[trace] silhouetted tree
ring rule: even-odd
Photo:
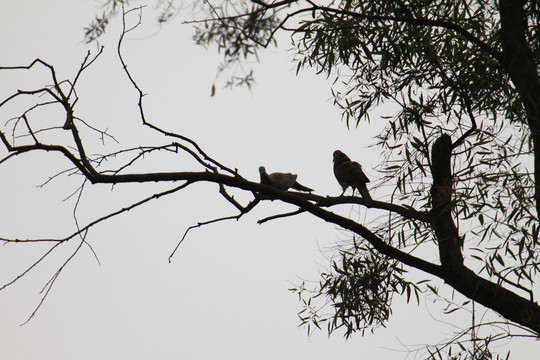
[[[417,296],[423,282],[409,278],[405,268],[413,268],[437,278],[466,297],[496,312],[504,319],[538,336],[540,329],[540,306],[535,302],[533,289],[538,280],[540,181],[540,7],[536,0],[431,0],[351,1],[318,2],[309,0],[260,1],[224,0],[216,2],[205,0],[195,4],[208,17],[194,20],[196,44],[217,47],[224,59],[218,71],[231,70],[233,64],[259,57],[262,48],[274,45],[277,32],[289,33],[295,46],[297,70],[309,67],[340,81],[331,90],[348,126],[367,126],[371,110],[386,101],[398,105],[399,111],[386,119],[387,124],[374,143],[386,157],[379,169],[380,186],[390,188],[389,195],[369,201],[353,196],[335,197],[281,190],[245,179],[236,169],[207,154],[195,140],[152,124],[145,117],[143,94],[134,74],[129,72],[121,51],[123,36],[133,28],[124,29],[117,48],[125,73],[139,94],[139,112],[143,124],[171,141],[159,147],[123,149],[107,155],[91,156],[86,151],[79,127],[92,127],[76,116],[77,81],[101,53],[87,55],[74,79],[58,80],[54,66],[39,59],[28,65],[0,68],[3,72],[43,66],[49,71],[50,84],[30,91],[19,91],[0,102],[0,108],[23,96],[42,96],[38,107],[62,106],[64,115],[54,128],[41,128],[30,108],[10,120],[4,119],[0,138],[8,152],[0,163],[28,152],[43,151],[62,154],[74,165],[70,172],[84,175],[84,183],[99,184],[162,182],[180,184],[90,223],[64,239],[46,239],[54,244],[45,257],[64,241],[79,241],[83,245],[87,230],[95,224],[155,198],[179,191],[189,191],[189,186],[200,181],[219,183],[219,193],[239,210],[238,214],[211,222],[240,217],[268,198],[297,206],[297,210],[277,217],[307,213],[352,232],[353,242],[341,249],[329,272],[323,274],[319,287],[308,293],[303,285],[295,289],[307,306],[299,315],[307,325],[327,323],[329,331],[344,327],[346,336],[384,324],[390,315],[393,293]],[[181,151],[190,154],[204,170],[149,173],[128,173],[129,166],[143,155],[156,151]],[[329,211],[330,207],[345,203],[358,204],[372,210],[384,211],[387,215],[376,223],[365,224]],[[136,9],[123,12],[123,1],[107,1],[104,12],[84,30],[88,43],[97,41],[111,18],[120,12],[124,17]],[[253,83],[253,71],[232,72],[224,85],[249,85]],[[117,169],[101,171],[102,160],[123,153],[132,158]],[[253,200],[243,205],[229,194],[232,187],[253,193]],[[175,1],[160,2],[163,12],[159,22],[174,20]],[[488,348],[477,344],[463,356],[471,358],[488,358]],[[439,261],[423,257],[420,249],[434,243],[439,247]],[[312,306],[318,298],[333,305],[329,316]],[[61,130],[70,135],[69,140],[52,140],[44,134]],[[9,136],[9,131],[25,133],[24,142]],[[438,348],[430,356],[441,356]],[[4,242],[22,241],[4,238]]]

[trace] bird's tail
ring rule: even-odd
[[[373,200],[369,193],[366,185],[364,183],[363,186],[358,187],[358,189],[362,197],[368,204],[372,202]]]
[[[295,182],[292,187],[294,189],[301,191],[310,192],[315,191],[312,189],[302,185],[297,182]]]

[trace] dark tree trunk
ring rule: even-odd
[[[502,48],[502,62],[505,69],[518,92],[526,113],[528,125],[530,129],[533,141],[535,164],[535,197],[537,213],[540,217],[540,190],[539,186],[540,182],[540,77],[535,63],[533,54],[526,40],[527,26],[527,22],[526,13],[524,7],[527,1],[523,0],[499,0],[499,8],[501,21],[500,36],[500,40]]]
[[[452,218],[451,211],[453,207],[452,196],[452,185],[451,162],[452,142],[449,135],[443,133],[435,142],[432,148],[431,167],[433,178],[433,184],[431,189],[432,207],[432,222],[438,243],[439,248],[440,260],[443,267],[463,267],[463,258],[461,252],[462,241],[459,236],[458,231]]]
[[[431,169],[433,177],[433,185],[431,189],[432,203],[432,223],[438,243],[441,263],[441,272],[440,277],[448,284],[467,297],[497,312],[505,318],[509,320],[522,325],[540,334],[540,306],[534,302],[520,296],[498,284],[492,282],[483,278],[464,266],[461,249],[463,244],[452,217],[451,211],[453,207],[452,194],[452,175],[451,170],[452,142],[450,136],[443,133],[434,143],[432,148]]]

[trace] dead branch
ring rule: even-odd
[[[189,232],[194,229],[197,228],[214,223],[234,219],[234,220],[238,220],[241,215],[242,217],[242,214],[238,215],[236,215],[223,217],[210,220],[202,222],[199,222],[195,225],[193,225],[187,228],[179,242],[177,244],[174,249],[171,253],[168,258],[168,262],[170,263],[172,262],[172,258],[175,254],[179,247],[186,237]]]
[[[261,219],[257,221],[257,224],[262,224],[268,221],[274,220],[280,218],[288,217],[297,215],[306,211],[304,210],[300,209],[298,210],[286,213],[278,214]]]
[[[81,241],[77,247],[74,251],[55,273],[47,282],[43,288],[40,292],[40,294],[44,293],[40,301],[32,313],[25,322],[20,325],[24,325],[30,321],[41,307],[61,272],[62,272],[68,263],[73,259],[80,249],[85,242],[86,244],[85,238],[87,234],[86,232]]]
[[[195,149],[197,153],[201,155],[204,160],[208,161],[218,168],[232,174],[237,174],[233,170],[228,167],[221,164],[206,154],[198,144],[198,143],[187,137],[182,135],[166,131],[147,121],[143,107],[143,98],[145,94],[143,92],[128,69],[127,65],[122,55],[121,49],[124,38],[127,32],[133,30],[141,24],[141,18],[131,29],[126,29],[126,15],[131,11],[136,10],[133,9],[123,13],[122,20],[122,32],[117,47],[117,53],[123,69],[131,83],[138,92],[138,104],[139,112],[143,125],[147,126],[156,131],[166,136],[176,138],[187,143]],[[178,146],[189,152],[198,161],[215,172],[219,171],[215,168],[203,163],[199,156],[195,156],[195,152],[182,145],[178,144]]]
[[[11,281],[7,283],[0,287],[0,291],[4,289],[13,284],[26,275],[36,266],[43,261],[46,257],[52,253],[55,248],[61,244],[61,242],[59,241],[55,244],[36,261],[20,274],[17,276]],[[7,241],[3,239],[0,239],[0,240],[5,241]],[[18,241],[14,241],[12,242],[16,242]],[[52,241],[54,240],[49,240]]]

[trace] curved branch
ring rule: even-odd
[[[354,221],[326,210],[308,200],[311,195],[293,192],[285,192],[264,184],[252,182],[239,177],[204,171],[206,172],[183,172],[126,174],[108,175],[98,174],[87,178],[93,183],[106,183],[111,184],[157,182],[176,181],[185,181],[192,183],[203,181],[224,185],[262,194],[296,206],[324,220],[335,224],[356,233],[366,239],[380,252],[406,264],[437,276],[441,275],[440,265],[436,265],[392,247],[386,243],[379,237],[363,226]]]
[[[325,207],[342,204],[360,204],[370,208],[385,210],[401,215],[404,219],[416,220],[428,223],[432,221],[431,213],[427,211],[418,211],[413,208],[391,203],[375,200],[370,201],[368,205],[362,197],[349,196],[329,197],[323,197],[313,194],[305,194],[305,197],[316,201],[318,205]]]
[[[173,133],[162,129],[155,125],[147,121],[143,108],[143,98],[145,94],[143,92],[129,71],[126,63],[122,56],[121,49],[124,38],[127,32],[133,30],[142,23],[140,16],[138,23],[129,29],[126,29],[125,17],[129,12],[142,9],[142,7],[138,7],[127,11],[123,11],[122,20],[122,32],[117,47],[117,53],[123,69],[131,83],[138,92],[138,101],[139,113],[143,124],[160,133],[167,136],[179,139],[188,143],[195,148],[198,153],[202,155],[203,158],[221,169],[237,176],[238,176],[237,172],[221,164],[206,154],[198,144],[198,143],[187,137],[180,134]],[[203,164],[216,173],[217,169],[210,165]],[[201,162],[197,156],[196,159]],[[193,155],[195,153],[189,152]]]
[[[259,0],[252,0],[250,1],[254,3],[261,6],[266,9],[270,9],[282,6],[288,6],[293,3],[300,1],[298,0],[284,0],[271,3],[267,3]]]
[[[100,175],[91,181],[97,183],[118,183],[139,182],[172,181],[184,180],[191,182],[206,181],[237,188],[266,195],[297,206],[302,210],[310,213],[318,218],[351,231],[359,235],[367,241],[379,252],[406,265],[423,271],[442,279],[464,295],[498,312],[507,319],[527,327],[540,334],[540,309],[539,305],[479,276],[463,266],[444,267],[419,258],[389,245],[381,238],[362,225],[350,219],[324,209],[308,200],[303,194],[291,192],[285,192],[263,184],[248,181],[244,179],[216,173],[206,172],[196,173],[170,173],[148,174]]]

